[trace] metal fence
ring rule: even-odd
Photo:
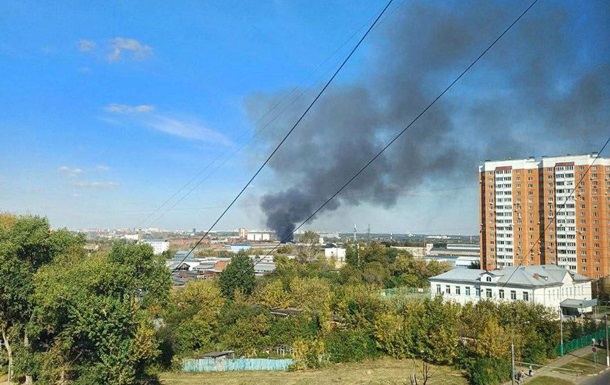
[[[223,371],[243,371],[252,370],[275,371],[283,371],[288,370],[289,366],[294,363],[294,359],[260,359],[254,358],[250,359],[246,358],[229,359],[225,358],[216,359],[212,358],[205,358],[203,359],[188,359],[184,360],[182,370],[185,372],[200,372]]]
[[[421,299],[430,298],[430,288],[400,287],[396,287],[398,288],[382,289],[381,294],[382,298],[390,299],[391,298],[401,297],[407,299]]]
[[[595,332],[573,340],[568,341],[564,341],[563,348],[563,354],[565,354],[587,346],[591,346],[594,338],[596,341],[605,341],[606,335],[606,330],[602,329]],[[561,349],[561,344],[556,349],[558,357],[562,354]]]

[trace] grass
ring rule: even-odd
[[[604,368],[605,356],[605,352],[601,355],[602,351],[598,351],[597,356],[597,364],[595,364],[594,355],[593,353],[587,354],[589,355],[574,360],[567,364],[562,366],[561,368],[579,371],[584,375],[591,374],[595,374]]]
[[[292,372],[251,371],[233,372],[177,373],[162,373],[161,378],[162,385],[204,385],[208,384],[249,385],[279,384],[294,385],[369,384],[387,384],[392,385],[407,384],[407,375],[413,373],[414,365],[413,360],[396,360],[387,358],[377,360],[357,363],[334,364],[324,369]],[[466,385],[467,381],[460,372],[447,367],[439,366],[431,366],[428,385]],[[417,361],[418,374],[421,375],[421,362]]]
[[[553,377],[545,376],[540,376],[542,377],[538,377],[526,382],[529,385],[574,385],[574,383],[570,381],[563,379]]]

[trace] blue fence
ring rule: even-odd
[[[222,371],[240,371],[253,370],[276,371],[284,371],[288,369],[290,365],[294,363],[294,359],[249,359],[245,358],[229,359],[222,358],[222,359],[207,358],[203,359],[188,359],[183,361],[183,372],[199,372]]]

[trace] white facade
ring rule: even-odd
[[[346,253],[346,249],[344,248],[340,248],[336,247],[338,248],[326,248],[325,251],[325,256],[327,259],[334,258],[339,266],[345,263]]]
[[[169,250],[169,241],[164,239],[146,239],[141,242],[151,245],[153,249],[154,254],[157,255],[161,254],[165,251]]]
[[[254,232],[252,231],[247,233],[246,239],[249,241],[270,241],[271,239],[271,233],[269,232]]]
[[[561,302],[567,300],[588,301],[592,299],[591,281],[583,276],[553,265],[545,265],[543,266],[527,266],[511,267],[500,270],[489,271],[473,269],[458,268],[429,279],[432,297],[441,296],[446,300],[463,304],[485,300],[500,302],[523,301],[539,304],[556,309],[560,308]]]

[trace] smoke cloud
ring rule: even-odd
[[[541,2],[443,98],[324,210],[333,211],[342,205],[375,204],[389,209],[406,193],[426,184],[451,186],[475,183],[478,164],[484,160],[596,151],[607,137],[610,114],[610,4],[602,1],[584,3]],[[263,196],[261,206],[267,218],[266,225],[274,230],[283,241],[290,240],[292,231],[366,163],[398,132],[402,129],[526,8],[528,2],[497,3],[488,1],[456,2],[452,3],[421,1],[404,4],[376,30],[374,37],[366,42],[366,65],[352,84],[332,85],[270,163],[278,188]],[[261,134],[263,147],[272,148],[290,127],[309,102],[302,97],[290,110],[280,116]],[[288,92],[279,91],[275,93],[250,95],[245,104],[248,116],[253,122],[286,97]],[[576,12],[569,6],[581,8]]]

